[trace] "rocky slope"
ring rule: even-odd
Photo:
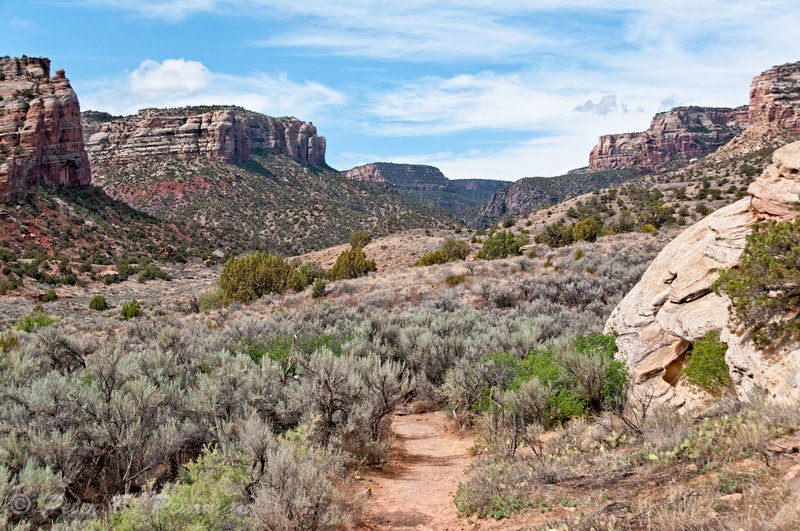
[[[640,173],[637,169],[627,168],[616,170],[592,171],[581,174],[571,174],[554,177],[535,177],[521,179],[508,185],[494,193],[490,200],[476,212],[471,224],[482,229],[507,218],[520,216],[580,195],[627,181]]]
[[[417,190],[447,190],[449,181],[438,168],[426,165],[389,163],[385,162],[377,162],[355,167],[344,173],[348,179],[355,180],[377,182],[384,182],[393,187]]]
[[[678,107],[666,112],[656,114],[647,131],[636,133],[614,134],[601,136],[599,142],[591,151],[589,169],[594,170],[620,168],[639,166],[656,169],[676,161],[683,161],[710,153],[729,141],[746,128],[748,124],[748,107],[734,108]]]
[[[247,160],[252,150],[261,150],[269,153],[282,154],[300,163],[315,165],[325,165],[326,138],[317,135],[317,131],[313,124],[304,122],[292,117],[275,118],[236,107],[187,107],[175,109],[143,109],[136,115],[116,119],[103,113],[91,112],[84,113],[83,121],[87,150],[93,165],[123,165],[146,157],[174,155],[183,160],[195,159],[201,157],[233,164]]]
[[[410,198],[442,208],[455,218],[467,224],[471,224],[476,210],[485,202],[489,200],[494,192],[509,184],[509,181],[478,179],[450,180],[436,167],[424,165],[378,162],[355,167],[344,173],[347,178],[353,180],[385,183]]]
[[[42,183],[56,188],[68,186],[87,186],[91,181],[89,162],[84,147],[78,99],[63,70],[59,69],[54,77],[50,77],[50,60],[45,58],[6,58],[0,58],[0,202],[8,202],[22,199],[30,186]]]
[[[370,231],[376,236],[413,228],[432,228],[455,225],[444,213],[409,199],[384,183],[352,181],[330,167],[304,164],[286,155],[255,148],[246,160],[236,165],[204,156],[185,160],[176,154],[152,158],[142,155],[125,164],[99,164],[93,167],[95,182],[111,196],[164,221],[210,229],[223,233],[216,245],[240,252],[257,249],[286,254],[297,254],[346,242],[353,232],[362,229]]]
[[[720,269],[737,265],[753,224],[766,219],[791,220],[798,214],[794,207],[800,197],[800,141],[778,149],[773,156],[773,162],[748,189],[750,196],[713,213],[688,229],[664,248],[635,287],[614,310],[606,326],[606,332],[617,332],[620,356],[626,360],[638,387],[652,390],[659,400],[679,405],[698,405],[703,401],[696,391],[684,384],[679,376],[691,344],[709,331],[721,331],[721,339],[728,347],[726,358],[737,393],[745,395],[757,387],[767,390],[775,400],[800,400],[800,350],[790,345],[778,345],[768,353],[757,350],[747,335],[736,335],[730,325],[726,300],[711,291]]]

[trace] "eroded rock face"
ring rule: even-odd
[[[754,124],[774,124],[800,132],[800,62],[772,67],[753,79],[750,90],[749,121]]]
[[[90,166],[84,146],[78,99],[63,71],[58,69],[55,77],[50,78],[50,60],[45,58],[0,58],[0,159],[0,202],[9,202],[23,198],[31,186],[42,183],[55,187],[72,186],[85,186],[91,183]]]
[[[747,335],[737,336],[729,322],[728,300],[711,292],[720,270],[737,265],[753,224],[766,219],[792,220],[799,213],[792,208],[800,198],[800,141],[778,149],[773,156],[773,162],[749,188],[750,196],[711,214],[686,230],[662,250],[638,283],[614,310],[605,327],[606,333],[618,332],[619,356],[626,361],[636,384],[651,389],[660,400],[677,405],[699,405],[704,398],[678,380],[689,345],[710,331],[718,331],[728,347],[726,358],[737,393],[746,394],[758,387],[767,390],[775,400],[800,400],[800,347],[785,346],[766,353],[755,348]]]
[[[606,135],[600,137],[599,143],[591,150],[588,170],[626,168],[636,166],[654,168],[660,168],[673,161],[684,160],[705,155],[712,152],[729,141],[746,128],[748,124],[748,107],[733,108],[679,107],[655,115],[648,130],[643,132]]]
[[[325,165],[326,142],[313,125],[291,117],[276,118],[234,107],[214,107],[210,108],[142,109],[137,115],[116,119],[92,112],[84,113],[83,121],[87,150],[92,163],[108,165],[125,164],[145,157],[175,155],[184,160],[203,157],[235,164],[248,159],[252,149],[262,149],[272,153],[284,154],[299,162],[314,165]]]

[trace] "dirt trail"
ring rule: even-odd
[[[464,469],[472,462],[467,450],[474,444],[474,437],[455,435],[449,428],[447,417],[443,411],[425,414],[398,416],[394,419],[393,427],[396,437],[389,463],[369,476],[368,483],[372,496],[367,503],[367,529],[374,530],[414,529],[447,530],[474,529],[465,520],[456,517],[453,499],[458,483],[465,478]]]

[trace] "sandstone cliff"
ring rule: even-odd
[[[800,62],[772,67],[753,79],[750,89],[749,120],[751,124],[774,124],[791,130],[800,131]]]
[[[55,77],[50,78],[50,62],[48,58],[0,58],[0,203],[18,200],[25,196],[30,186],[42,183],[55,187],[89,185],[91,181],[89,162],[84,147],[78,99],[63,71],[58,69]]]
[[[324,166],[326,143],[324,137],[318,135],[314,125],[291,117],[276,118],[234,107],[188,107],[176,109],[143,109],[136,115],[115,119],[111,117],[103,118],[102,113],[84,112],[83,119],[87,150],[93,164],[108,165],[120,165],[155,156],[175,155],[183,161],[202,157],[234,164],[247,160],[252,150],[257,149],[276,154],[283,154],[300,163]]]
[[[679,107],[655,115],[648,130],[643,132],[605,135],[600,137],[599,143],[591,150],[588,170],[623,168],[638,166],[657,169],[675,161],[687,160],[711,153],[729,141],[746,128],[748,124],[748,107],[734,108]]]
[[[685,231],[663,249],[635,287],[614,310],[606,326],[606,332],[617,332],[620,357],[626,360],[636,384],[652,390],[660,400],[679,405],[698,405],[702,398],[696,391],[683,384],[679,378],[689,346],[710,331],[721,331],[721,340],[728,345],[726,358],[737,393],[745,395],[757,387],[767,390],[775,400],[800,400],[800,349],[795,346],[777,346],[767,354],[756,349],[747,335],[737,336],[730,325],[727,300],[713,293],[711,289],[719,270],[737,265],[753,224],[766,219],[792,220],[798,213],[794,208],[800,196],[800,141],[778,149],[773,156],[773,162],[748,189],[750,196],[711,214]]]

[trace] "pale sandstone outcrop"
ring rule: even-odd
[[[22,199],[32,185],[45,184],[53,187],[74,186],[85,186],[91,183],[89,162],[84,147],[78,99],[63,71],[59,69],[54,77],[50,78],[50,60],[45,58],[0,58],[0,147],[0,203]]]
[[[711,214],[686,230],[662,250],[638,283],[614,310],[605,327],[607,333],[617,332],[620,358],[626,361],[636,384],[650,387],[660,399],[677,405],[698,405],[701,398],[696,391],[681,383],[678,378],[689,345],[710,331],[719,331],[728,348],[726,358],[737,393],[746,394],[758,387],[766,390],[776,400],[800,400],[800,346],[775,347],[766,353],[756,349],[747,335],[737,335],[730,323],[727,300],[713,293],[712,286],[721,269],[736,266],[754,223],[767,219],[792,220],[798,213],[794,208],[800,196],[800,141],[778,149],[773,156],[773,162],[749,188],[750,196]]]

